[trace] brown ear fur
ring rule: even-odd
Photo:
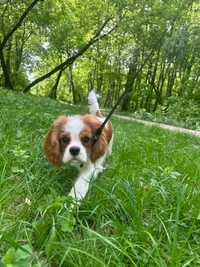
[[[112,137],[112,126],[111,122],[108,122],[108,124],[103,130],[99,138],[95,144],[91,147],[91,152],[90,157],[92,162],[94,162],[99,158],[104,155],[104,154],[108,148],[108,145]],[[84,122],[89,126],[92,131],[93,135],[95,131],[100,127],[101,123],[97,117],[98,116],[96,116],[89,114],[88,115],[84,115],[83,118]],[[99,114],[100,116],[100,113]]]
[[[55,166],[57,166],[57,167],[62,165],[62,155],[60,150],[59,139],[59,133],[60,135],[62,125],[67,122],[67,117],[65,116],[59,116],[54,122],[52,126],[50,128],[44,143],[44,151],[50,163],[51,163]]]
[[[100,136],[96,143],[93,145],[91,153],[91,161],[94,162],[99,158],[104,155],[104,154],[106,151],[108,143],[108,141],[105,135],[105,132],[103,131]]]
[[[104,155],[108,148],[109,143],[112,137],[112,125],[110,121],[108,125],[108,126],[104,128],[99,138],[95,144],[93,145],[92,150],[91,157],[91,161],[94,162],[99,158]]]

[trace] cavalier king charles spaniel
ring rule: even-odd
[[[85,115],[63,116],[59,116],[53,123],[48,132],[44,145],[44,150],[49,162],[55,166],[60,166],[67,163],[75,166],[79,168],[79,174],[69,194],[73,199],[79,203],[84,198],[88,191],[90,182],[92,178],[96,178],[98,174],[104,170],[103,165],[107,155],[111,154],[112,150],[112,125],[110,120],[103,129],[100,136],[96,142],[93,142],[93,136],[96,130],[100,127],[104,120],[100,111],[97,96],[93,89],[88,96],[88,102],[90,114]]]

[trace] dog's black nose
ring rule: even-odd
[[[74,146],[69,149],[69,150],[72,156],[77,156],[79,154],[80,150],[80,148],[75,146]]]

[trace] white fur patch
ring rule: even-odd
[[[73,136],[77,136],[78,134],[78,137],[81,131],[84,127],[84,123],[83,122],[80,118],[79,116],[71,116],[73,117],[69,117],[68,122],[65,124],[64,129],[66,132],[70,132]]]
[[[85,125],[84,124],[82,120],[81,120],[79,116],[72,116],[71,118],[70,116],[64,127],[64,131],[70,134],[70,142],[68,146],[66,148],[63,157],[63,163],[71,162],[74,163],[74,161],[82,162],[86,162],[87,160],[87,153],[85,148],[82,144],[80,138],[80,133],[83,129]],[[80,149],[80,153],[76,156],[71,155],[70,150],[71,147],[79,147]]]
[[[89,188],[90,181],[93,176],[95,170],[94,168],[94,164],[92,164],[89,160],[81,170],[79,175],[74,185],[69,194],[72,198],[77,200],[78,201],[82,200],[88,192]]]
[[[94,164],[89,161],[87,162],[81,170],[80,168],[80,173],[74,185],[69,194],[69,196],[70,196],[77,201],[81,201],[86,195],[89,189],[90,182],[92,178],[97,178],[98,174],[102,172],[105,169],[103,165],[106,158],[106,154],[105,154],[94,163],[96,164]]]
[[[88,96],[88,98],[89,112],[94,115],[95,115],[97,111],[99,111],[98,97],[99,97],[95,92],[93,89],[92,92],[91,90]]]

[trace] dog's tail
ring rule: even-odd
[[[96,93],[94,89],[92,90],[91,90],[88,96],[88,100],[89,112],[94,115],[99,116],[101,116],[101,114],[98,101],[99,95],[97,94]]]

